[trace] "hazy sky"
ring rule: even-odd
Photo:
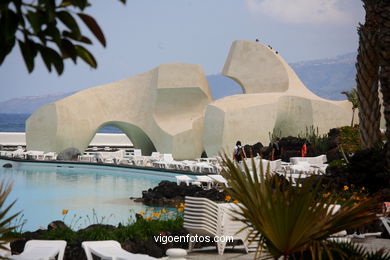
[[[80,60],[77,65],[67,61],[62,77],[48,72],[39,57],[36,61],[35,71],[29,74],[21,57],[19,47],[15,48],[0,67],[0,101],[22,96],[29,96],[73,91],[104,84],[132,76],[153,69],[162,63],[181,62],[201,64],[207,75],[219,73],[222,69],[232,41],[237,40],[254,40],[258,37],[261,42],[271,45],[289,62],[332,57],[357,50],[358,40],[356,31],[358,23],[364,21],[364,11],[360,0],[127,0],[127,4],[123,5],[117,0],[94,0],[92,7],[85,11],[95,17],[105,34],[108,43],[106,48],[102,47],[93,36],[87,33],[95,44],[89,48],[98,62],[98,70],[91,69]]]

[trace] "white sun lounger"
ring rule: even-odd
[[[86,241],[81,244],[84,249],[88,260],[93,260],[93,254],[103,259],[122,260],[142,260],[157,259],[147,255],[131,253],[121,248],[121,246],[119,242],[112,240],[105,241]]]
[[[222,176],[217,174],[218,175],[208,175],[208,177],[209,177],[216,182],[219,183],[223,184],[225,187],[229,187],[227,180]]]
[[[12,255],[8,258],[16,260],[49,260],[53,259],[62,260],[64,256],[65,249],[68,242],[61,240],[30,240],[26,242],[23,252],[19,255]]]
[[[198,183],[199,181],[202,185],[202,187],[208,189],[208,190],[211,189],[214,183],[213,179],[207,176],[202,175],[198,176],[200,175],[196,176]],[[207,186],[203,186],[203,183],[207,184],[205,185]]]
[[[175,176],[177,184],[178,185],[179,185],[183,182],[186,183],[187,186],[191,185],[189,184],[191,183],[195,180],[191,178],[186,175],[178,175],[180,176]]]

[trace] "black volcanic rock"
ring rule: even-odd
[[[184,182],[178,185],[174,182],[166,181],[161,181],[158,186],[148,190],[142,192],[142,202],[149,206],[172,206],[176,205],[180,202],[184,201],[185,196],[189,196],[200,197],[208,198],[215,201],[223,201],[227,194],[225,191],[220,191],[216,189],[204,190],[203,188],[193,185],[187,186]]]

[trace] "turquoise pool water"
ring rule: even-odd
[[[73,164],[71,165],[63,164],[58,167],[52,164],[38,163],[20,163],[12,162],[14,168],[3,168],[2,165],[10,161],[0,160],[0,173],[1,179],[11,180],[14,182],[12,191],[8,199],[7,205],[14,200],[18,199],[12,211],[23,211],[24,217],[27,221],[23,228],[24,231],[33,231],[41,227],[46,227],[52,220],[63,220],[62,210],[67,209],[68,213],[65,217],[65,223],[72,224],[73,229],[78,229],[93,224],[102,222],[108,224],[128,223],[130,217],[141,210],[145,211],[148,208],[140,203],[131,202],[128,197],[141,197],[142,191],[155,186],[162,180],[175,181],[174,173],[118,168],[103,166],[90,166]],[[76,225],[75,220],[79,219]],[[155,211],[160,209],[155,207]]]

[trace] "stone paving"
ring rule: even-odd
[[[254,259],[255,253],[251,253],[247,254],[245,253],[244,249],[237,247],[235,249],[227,248],[225,251],[224,255],[220,256],[217,252],[216,247],[206,247],[208,248],[196,249],[195,251],[188,254],[187,259],[199,260],[210,259],[216,260],[229,259],[251,260]],[[383,248],[390,253],[390,239],[383,239],[370,237],[363,239],[352,239],[353,242],[363,246],[369,250],[375,251]]]

